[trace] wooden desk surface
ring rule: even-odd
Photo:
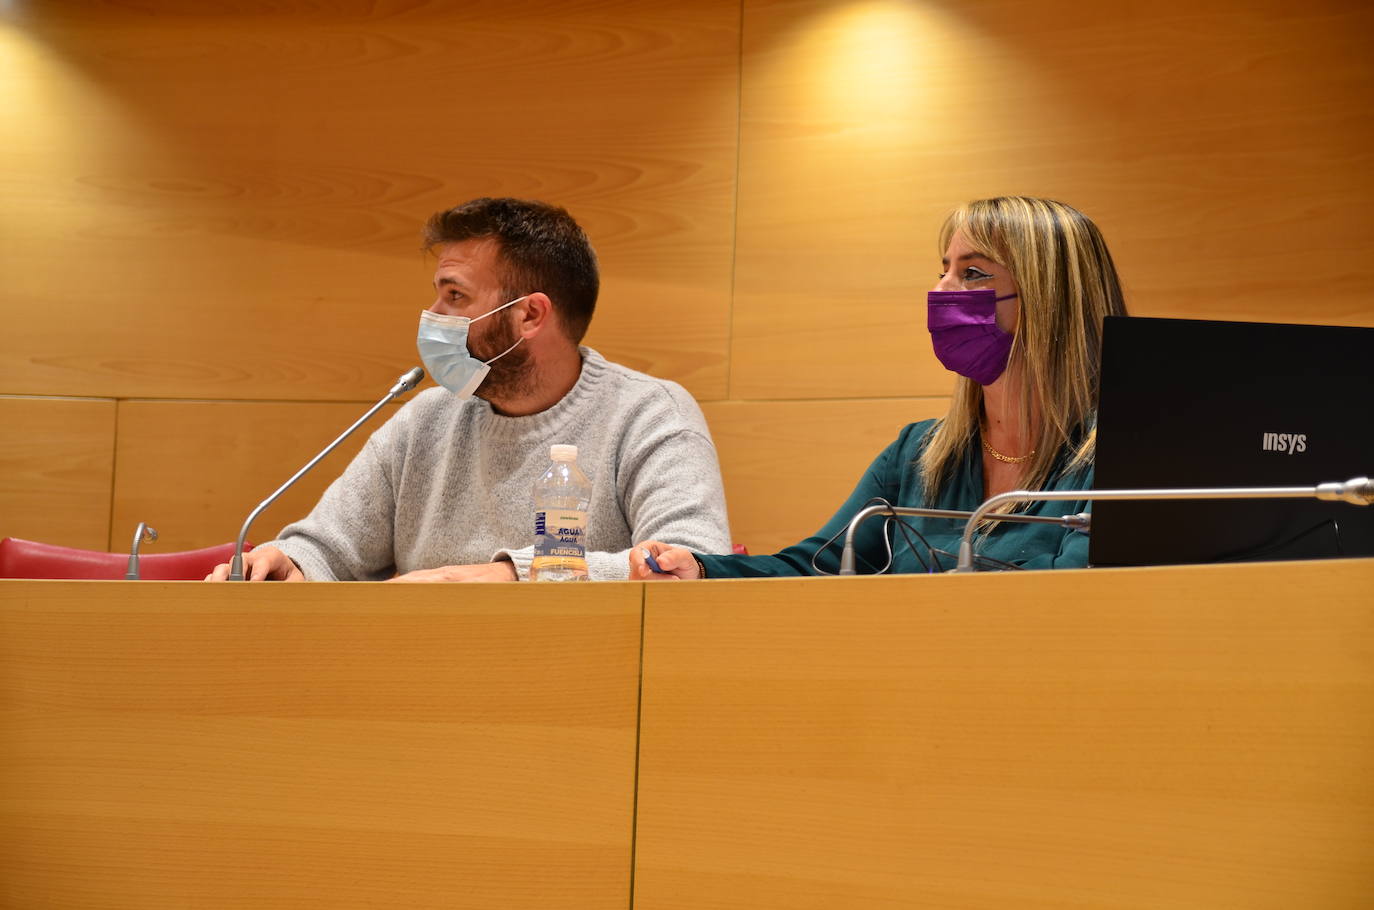
[[[951,908],[1349,908],[1374,906],[1374,559],[1304,563],[985,575],[656,585],[647,589],[636,851],[636,909],[912,907]]]
[[[289,908],[620,907],[628,904],[642,593],[639,584],[563,586],[555,598],[522,586],[378,585],[209,586],[192,583],[0,582],[0,906],[7,908]]]
[[[963,576],[590,585],[552,590],[526,585],[391,585],[210,586],[190,583],[0,582],[0,908],[574,907],[1364,908],[1374,888],[1374,559],[1312,563]]]

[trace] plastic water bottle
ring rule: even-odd
[[[585,551],[591,483],[577,464],[577,447],[572,445],[552,445],[550,451],[552,466],[535,482],[533,494],[535,530],[534,555],[530,575],[533,581],[589,581]]]

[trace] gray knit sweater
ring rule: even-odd
[[[716,451],[698,405],[680,385],[627,369],[584,347],[582,372],[574,388],[554,407],[529,417],[501,417],[482,399],[460,401],[441,387],[421,392],[378,430],[305,519],[288,525],[271,544],[295,561],[309,580],[377,580],[420,569],[512,559],[521,580],[528,578],[534,533],[532,506],[533,484],[550,465],[550,444],[576,444],[579,465],[592,481],[587,547],[592,579],[627,579],[629,546],[653,537],[706,553],[729,553],[731,544]]]

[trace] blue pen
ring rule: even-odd
[[[645,548],[639,548],[644,557],[647,564],[652,571],[657,574],[668,574],[663,571],[653,555]]]

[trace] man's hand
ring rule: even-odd
[[[651,581],[674,580],[694,580],[700,578],[700,568],[691,550],[654,541],[646,541],[638,544],[629,551],[630,579]],[[646,552],[653,555],[662,572],[656,572],[649,566],[645,557]]]
[[[445,582],[505,582],[519,580],[513,563],[505,560],[486,564],[447,566],[430,569],[413,571],[390,579],[391,582],[414,583]]]
[[[275,547],[267,546],[256,548],[244,554],[244,576],[247,581],[278,581],[299,582],[306,581],[303,573],[289,557]],[[217,566],[204,580],[208,581],[227,581],[231,564],[225,563]]]

